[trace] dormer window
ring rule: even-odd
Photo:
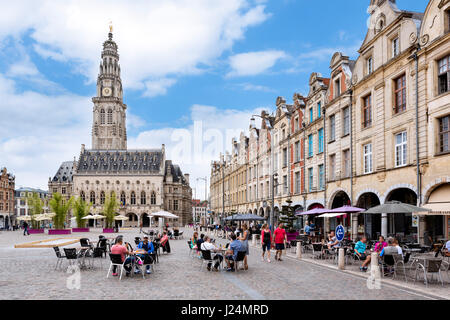
[[[399,42],[399,38],[397,36],[396,38],[392,39],[391,43],[392,51],[392,58],[396,57],[400,52]]]
[[[341,83],[339,78],[334,81],[334,93],[335,91],[334,97],[336,98],[340,96],[341,94]]]
[[[366,61],[367,75],[368,75],[372,74],[373,70],[373,59],[374,58],[370,57],[369,58],[368,57]]]

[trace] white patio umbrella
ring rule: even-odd
[[[114,219],[114,220],[119,221],[125,221],[129,219],[128,217],[121,215],[117,215],[119,216],[115,216]]]
[[[91,220],[91,219],[95,220],[100,219],[104,219],[105,217],[106,216],[95,214],[97,215],[88,215],[82,218],[82,219],[87,220]]]
[[[165,211],[157,211],[159,212],[151,213],[150,216],[157,217],[173,219],[178,219],[179,217],[169,212]]]
[[[35,216],[32,218],[36,221],[41,221],[50,220],[51,218],[44,214],[40,214]]]
[[[20,221],[30,221],[32,220],[31,216],[27,216],[29,215],[25,216],[21,216],[17,217],[17,220]]]

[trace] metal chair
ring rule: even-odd
[[[62,263],[66,258],[66,256],[61,254],[59,247],[53,247],[54,250],[56,254],[57,258],[57,262],[55,267],[55,271],[58,267],[58,264],[60,268],[62,267]]]
[[[69,263],[69,265],[79,264],[77,263],[79,263],[78,257],[79,258],[77,253],[76,248],[64,248],[64,250],[65,256]]]
[[[400,266],[402,267],[405,279],[405,282],[407,282],[407,271],[406,273],[407,268],[406,268],[403,256],[399,254],[393,254],[392,256],[394,263],[394,274],[393,279],[395,279],[397,275],[398,269],[399,271]]]
[[[238,264],[241,262],[243,262],[246,255],[246,251],[239,251],[235,259],[233,259],[234,263],[234,267],[235,271],[238,271]]]
[[[319,258],[323,257],[322,244],[312,244],[312,249],[313,259],[315,259],[318,254]]]
[[[213,261],[213,260],[211,256],[211,251],[209,250],[201,250],[202,257],[201,262],[202,262],[200,266],[200,270],[201,270],[205,262],[208,264],[211,264],[212,267]]]
[[[433,275],[436,274],[438,275],[438,279],[440,279],[442,286],[444,285],[441,273],[441,268],[442,260],[425,260],[425,265],[420,263],[417,264],[416,269],[414,283],[416,282],[419,269],[422,269],[424,274],[424,281],[426,285],[427,288],[428,286],[428,274],[431,274],[431,280],[433,279]]]
[[[111,253],[109,254],[111,261],[110,266],[106,278],[108,278],[110,273],[114,266],[118,267],[121,269],[120,272],[120,276],[119,280],[121,280],[123,274],[125,262],[126,261],[122,262],[122,258],[120,254],[111,254]]]

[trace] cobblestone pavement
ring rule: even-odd
[[[61,237],[87,237],[93,240],[98,239],[99,232],[93,231],[89,233],[66,236],[32,235],[24,237],[20,231],[0,233],[0,299],[162,299],[233,299],[360,299],[428,299],[434,297],[387,285],[383,285],[380,290],[368,290],[365,279],[360,277],[306,262],[287,258],[280,262],[261,262],[260,249],[250,248],[249,270],[234,273],[224,272],[209,272],[205,269],[200,271],[200,259],[189,257],[189,251],[186,240],[193,231],[187,228],[185,240],[171,240],[172,253],[162,255],[154,273],[144,279],[139,274],[129,278],[124,277],[121,281],[116,277],[106,278],[110,259],[95,258],[95,270],[81,270],[80,289],[68,289],[68,280],[72,275],[63,271],[55,271],[56,258],[53,249],[15,249],[14,244]],[[141,236],[138,229],[120,230],[128,242],[133,243],[134,236]],[[216,241],[225,245],[225,239]],[[62,265],[67,267],[67,261]],[[66,247],[77,247],[70,245]]]

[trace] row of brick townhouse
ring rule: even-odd
[[[316,218],[309,216],[298,220],[301,226],[306,219],[314,220],[323,233],[342,223],[353,238],[367,233],[371,238],[391,234],[423,242],[426,232],[436,239],[449,238],[450,185],[450,0],[430,0],[424,13],[399,10],[394,0],[370,0],[370,25],[355,61],[337,51],[331,58],[329,76],[325,77],[318,73],[311,73],[307,97],[295,92],[292,105],[281,97],[277,98],[275,112],[270,115],[265,111],[257,118],[262,120],[259,129],[251,119],[248,138],[242,133],[238,141],[233,139],[232,152],[220,156],[220,160],[211,164],[211,209],[217,218],[236,212],[250,212],[268,218],[273,204],[275,222],[283,206],[289,203],[299,212],[317,208],[335,208],[345,205],[352,205],[367,209],[386,202],[394,200],[430,208],[435,214],[417,217],[410,214],[382,215],[353,214],[335,218]]]

